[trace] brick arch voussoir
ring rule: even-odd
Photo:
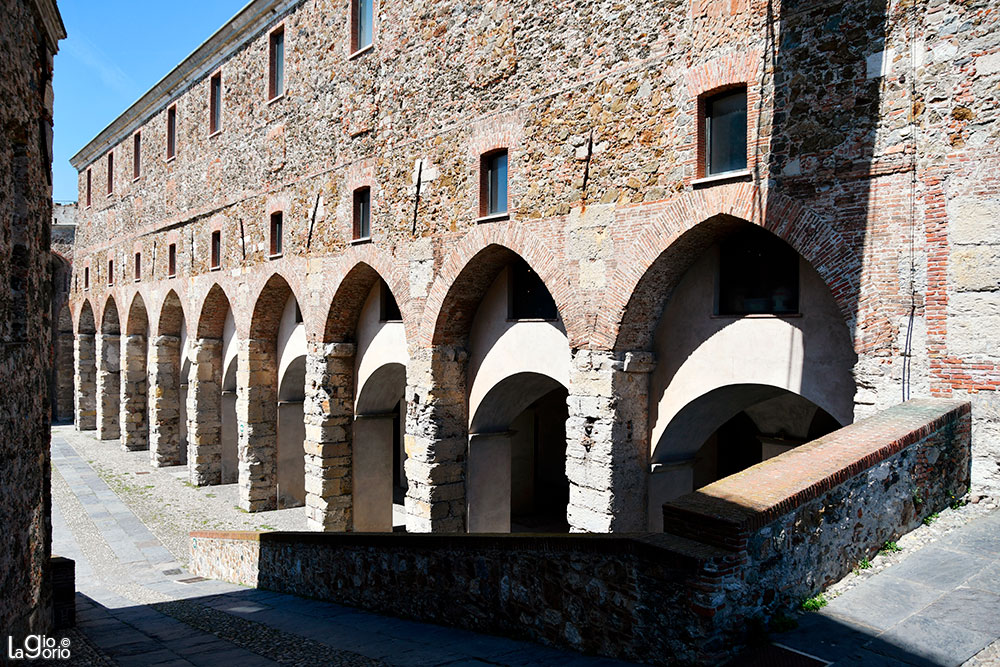
[[[367,267],[379,277],[386,282],[401,311],[406,341],[414,340],[419,320],[415,300],[411,299],[406,265],[373,243],[352,247],[339,256],[330,271],[337,278],[333,299],[328,299],[329,290],[321,290],[317,312],[323,316],[313,318],[312,327],[307,330],[307,339],[326,343],[346,341],[353,337],[361,309],[373,283],[363,277],[365,272],[363,267]]]
[[[820,216],[792,198],[774,193],[762,194],[750,183],[688,193],[674,202],[637,236],[618,262],[591,337],[592,345],[597,349],[624,350],[648,345],[648,341],[637,341],[621,335],[630,302],[644,277],[662,255],[684,234],[707,220],[720,216],[736,218],[761,226],[783,239],[810,263],[827,285],[848,327],[853,331],[857,316],[861,260],[850,248],[843,236]],[[660,313],[647,313],[645,317],[658,319]]]
[[[480,225],[465,235],[456,245],[444,260],[430,289],[424,306],[420,329],[420,342],[422,346],[430,346],[441,340],[439,320],[448,298],[464,270],[481,252],[492,246],[505,248],[521,257],[541,278],[553,299],[567,332],[571,346],[585,338],[585,325],[577,315],[577,311],[572,284],[557,255],[541,239],[522,224],[505,222]]]

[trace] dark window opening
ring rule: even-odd
[[[556,305],[540,276],[521,258],[509,265],[509,292],[508,309],[509,319],[516,320],[558,320],[558,311]]]
[[[372,44],[373,29],[373,0],[352,0],[352,36],[351,51],[355,52],[365,48]]]
[[[715,95],[705,100],[705,154],[706,158],[705,173],[711,175],[747,169],[747,95],[745,87]]]
[[[218,73],[211,77],[210,84],[210,133],[218,132],[221,128],[221,101],[222,103],[221,73]]]
[[[107,164],[107,193],[112,195],[114,187],[114,165],[113,152],[109,152]]]
[[[133,179],[139,179],[141,172],[141,134],[137,132],[134,136],[133,144]]]
[[[114,284],[114,269],[113,260],[108,259],[108,285],[110,286]]]
[[[212,232],[211,241],[211,268],[219,268],[221,265],[221,231],[217,230]]]
[[[282,212],[278,211],[271,214],[270,219],[270,256],[277,256],[282,254],[282,238],[283,216]]]
[[[353,239],[364,239],[370,237],[370,187],[364,187],[355,190],[354,194],[353,217]]]
[[[168,276],[173,278],[176,274],[176,244],[171,243],[168,247]]]
[[[136,252],[134,260],[134,279],[137,283],[141,278],[141,253]]]
[[[176,106],[173,106],[168,109],[167,116],[167,159],[173,158],[175,156],[176,148]]]
[[[86,175],[86,204],[89,208],[91,206],[92,198],[92,171],[88,168]]]
[[[506,148],[483,155],[481,159],[480,216],[497,215],[506,213],[508,209],[508,153]]]
[[[89,267],[85,267],[84,270],[84,290],[88,290],[90,281],[89,280]]]
[[[280,28],[271,33],[269,43],[269,99],[272,99],[283,94],[284,90],[283,73],[284,61],[284,35],[283,28]]]
[[[402,317],[401,312],[397,302],[393,295],[391,290],[386,282],[382,279],[380,289],[380,321],[385,322],[402,322]]]
[[[719,259],[718,300],[717,315],[794,314],[799,312],[799,257],[795,250],[779,238],[763,229],[753,228],[735,234],[721,244]]]

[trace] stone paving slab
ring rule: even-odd
[[[515,640],[383,616],[343,606],[209,580],[184,584],[180,580],[193,576],[85,460],[104,446],[131,465],[134,452],[117,452],[118,441],[86,443],[88,455],[83,455],[72,445],[92,436],[77,433],[68,438],[56,427],[52,440],[53,482],[53,551],[76,560],[78,629],[109,664],[255,667],[280,664],[303,665],[461,665],[623,665],[627,663],[584,656]],[[171,482],[186,475],[182,468],[167,475]],[[212,507],[205,493],[207,512]]]
[[[907,665],[959,666],[985,651],[1000,638],[1000,514],[993,512],[956,528],[836,597],[822,611],[801,615],[796,630],[775,635],[773,641],[838,665],[892,666]],[[1000,664],[987,657],[979,665]]]

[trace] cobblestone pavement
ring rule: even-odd
[[[827,591],[828,604],[818,612],[799,615],[796,629],[772,635],[773,642],[838,665],[873,665],[889,667],[916,665],[983,667],[1000,665],[1000,517],[995,500],[986,498],[974,504],[946,511],[921,528],[899,539],[883,552]]]
[[[199,490],[184,484],[183,469],[150,469],[147,452],[122,452],[117,441],[97,441],[90,433],[74,433],[71,427],[54,427],[52,441],[52,495],[53,553],[76,561],[77,628],[59,635],[70,639],[73,659],[50,664],[152,666],[211,665],[418,665],[619,665],[623,663],[550,649],[535,644],[377,615],[346,607],[193,577],[185,568],[188,530],[203,528],[230,529],[301,529],[302,511],[290,510],[249,515],[235,508],[235,485]]]

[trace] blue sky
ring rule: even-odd
[[[61,42],[54,66],[54,103],[53,198],[58,201],[75,201],[77,197],[77,174],[68,162],[71,157],[245,5],[248,0],[60,0],[58,4],[69,37]]]

